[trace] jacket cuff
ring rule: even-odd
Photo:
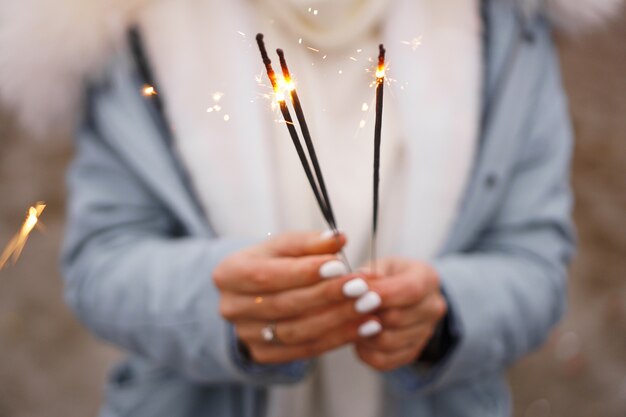
[[[396,390],[401,392],[412,393],[419,390],[425,389],[439,379],[460,341],[461,335],[456,314],[448,298],[443,283],[441,285],[441,292],[446,300],[447,306],[447,312],[445,316],[438,324],[434,334],[422,352],[419,358],[413,363],[389,372],[386,375],[390,383]]]
[[[234,326],[229,323],[229,331],[230,343],[233,361],[238,368],[244,373],[258,380],[252,382],[265,383],[263,382],[283,383],[296,382],[302,379],[308,372],[311,365],[311,361],[295,361],[282,364],[268,365],[258,364],[254,362],[245,346],[237,337]]]

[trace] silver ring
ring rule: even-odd
[[[276,332],[276,322],[274,321],[270,321],[266,326],[261,329],[261,334],[262,338],[265,342],[272,343],[279,343],[279,341]]]

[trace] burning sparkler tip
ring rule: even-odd
[[[19,231],[10,241],[0,256],[0,271],[5,266],[10,258],[14,265],[20,256],[31,232],[38,225],[39,219],[45,208],[46,204],[40,201],[28,209],[28,214]]]

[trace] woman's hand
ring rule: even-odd
[[[377,292],[382,297],[382,304],[377,314],[381,321],[383,330],[375,337],[359,341],[356,345],[356,351],[361,360],[377,370],[384,371],[392,370],[415,361],[431,337],[437,324],[447,312],[447,304],[440,291],[439,278],[435,270],[427,264],[419,261],[400,258],[388,258],[376,261],[377,275],[368,281],[371,290]]]
[[[355,275],[346,275],[347,269],[334,255],[345,245],[345,237],[324,233],[290,233],[277,236],[257,246],[235,253],[223,261],[214,271],[213,278],[221,293],[220,310],[223,317],[234,324],[239,339],[246,345],[254,361],[261,364],[278,363],[313,357],[379,331],[381,326],[374,321],[376,316],[366,314],[376,309],[381,302],[360,303],[358,312],[354,300],[368,292],[367,282]],[[274,327],[275,344],[263,339],[263,330],[271,323]]]

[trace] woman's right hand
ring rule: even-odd
[[[213,274],[214,281],[221,293],[220,312],[225,319],[233,323],[239,339],[246,345],[254,362],[261,364],[275,364],[310,358],[380,332],[381,328],[377,318],[372,314],[380,304],[380,296],[368,291],[367,282],[354,274],[347,274],[347,269],[336,255],[346,243],[344,235],[335,236],[329,233],[300,232],[282,234],[268,240],[261,244],[236,253],[228,257],[217,266]],[[263,331],[270,323],[274,324],[275,343],[269,342],[262,337]]]

